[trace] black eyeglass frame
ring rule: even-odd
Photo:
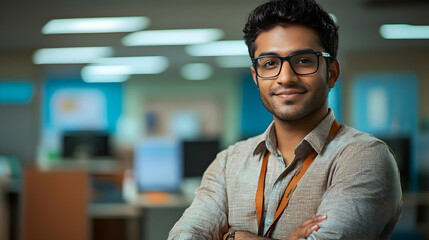
[[[332,57],[329,53],[325,52],[307,51],[303,51],[301,52],[297,52],[285,57],[283,57],[275,55],[266,55],[258,57],[256,57],[251,59],[254,69],[258,77],[263,78],[274,78],[280,75],[283,65],[284,61],[286,60],[289,64],[293,72],[297,75],[308,75],[313,74],[317,72],[319,68],[319,57],[322,56],[328,58],[332,58]],[[308,53],[315,54],[317,57],[317,67],[315,71],[311,73],[307,73],[303,74],[297,73],[293,67],[290,61],[291,58],[297,55],[303,54],[307,54]],[[268,57],[272,57],[277,58],[281,60],[281,63],[279,71],[276,75],[267,77],[260,76],[257,69],[257,62],[258,60],[263,58],[267,58]]]

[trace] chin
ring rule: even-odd
[[[283,109],[283,111],[279,111],[275,109],[272,111],[271,112],[274,116],[280,120],[285,121],[295,121],[304,118],[308,113],[302,109],[297,109],[293,107],[289,106],[287,106],[288,109]]]

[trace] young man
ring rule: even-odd
[[[312,0],[275,0],[261,5],[251,13],[243,31],[253,64],[251,71],[264,105],[273,114],[274,120],[264,134],[235,144],[219,154],[204,175],[201,186],[197,191],[194,201],[171,231],[168,239],[304,239],[389,239],[402,210],[400,181],[395,160],[386,144],[370,135],[337,123],[327,102],[329,90],[334,87],[340,73],[340,67],[336,57],[338,45],[338,28],[326,12]]]

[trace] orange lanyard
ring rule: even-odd
[[[286,189],[279,205],[276,211],[275,216],[273,222],[264,235],[267,238],[271,233],[288,203],[298,183],[318,154],[313,150],[307,157],[304,161],[302,165],[297,171],[292,178]],[[263,225],[261,225],[261,221],[263,209],[264,201],[264,192],[266,171],[268,163],[270,152],[268,152],[265,156],[262,163],[257,189],[255,202],[256,204],[256,209],[258,225],[259,229],[259,233],[263,232]],[[328,137],[329,138],[339,130],[340,126],[338,122],[334,119],[329,132]]]

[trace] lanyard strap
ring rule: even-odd
[[[267,231],[263,236],[268,237],[271,233],[288,203],[298,183],[318,154],[313,150],[306,158],[301,166],[294,175],[291,180],[286,189],[279,205],[276,211],[275,216],[273,222]],[[264,195],[265,179],[270,151],[265,156],[263,160],[260,173],[255,200],[258,226],[259,230],[259,234],[263,232],[263,226],[261,223],[264,201]],[[338,122],[334,119],[329,132],[328,137],[329,138],[339,130],[340,126]]]

